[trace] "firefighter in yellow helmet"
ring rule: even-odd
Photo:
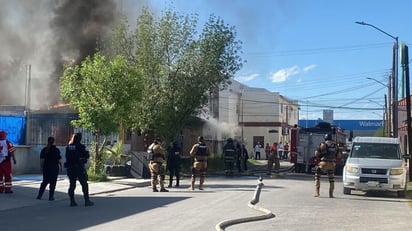
[[[199,175],[200,179],[199,190],[203,190],[203,186],[205,178],[207,167],[207,163],[208,157],[210,154],[209,150],[206,145],[204,141],[204,137],[199,135],[198,139],[198,143],[194,144],[191,149],[190,154],[194,159],[192,170],[191,183],[190,187],[189,185],[189,190],[194,190],[195,185],[195,181],[196,175]]]
[[[331,134],[325,134],[325,141],[320,143],[319,147],[315,152],[315,156],[319,159],[319,163],[316,167],[315,178],[315,190],[314,197],[319,197],[320,193],[320,177],[323,173],[327,173],[330,185],[329,190],[329,197],[332,198],[334,197],[333,193],[334,189],[334,174],[336,163],[336,159],[339,153],[339,148],[337,144],[333,142]]]
[[[149,162],[149,167],[151,175],[151,185],[154,193],[155,192],[159,192],[157,188],[157,184],[159,183],[160,187],[160,192],[164,192],[168,192],[164,185],[165,175],[165,171],[163,167],[163,162],[165,159],[165,151],[161,146],[161,139],[159,138],[155,138],[153,143],[149,146],[148,151],[149,154],[151,154],[151,159]]]

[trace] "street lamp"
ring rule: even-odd
[[[385,115],[387,116],[383,117],[387,119],[384,119],[385,123],[385,129],[387,133],[387,136],[390,137],[391,129],[391,123],[388,121],[391,121],[392,115],[390,108],[390,107],[388,108],[387,104],[388,101],[391,102],[391,77],[389,76],[387,85],[380,81],[374,78],[369,77],[365,78],[376,82],[382,85],[388,89],[388,93],[389,99],[387,99],[387,95],[385,94],[384,98],[385,106]]]
[[[371,24],[366,23],[362,21],[363,22],[357,22],[354,22],[361,25],[369,26],[381,32],[395,40],[395,42],[393,48],[393,53],[392,74],[392,117],[393,133],[393,137],[398,137],[398,91],[397,93],[398,85],[398,48],[399,50],[398,41],[398,37],[396,37]]]
[[[392,74],[392,92],[393,93],[388,95],[390,96],[392,95],[392,118],[393,132],[393,136],[396,137],[398,136],[398,95],[397,91],[398,85],[398,37],[393,36],[377,27],[371,24],[370,24],[363,22],[356,22],[357,24],[364,25],[372,27],[381,32],[394,39],[395,41],[393,49],[393,53]]]

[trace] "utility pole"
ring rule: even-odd
[[[406,105],[407,123],[407,127],[408,147],[408,151],[407,153],[409,157],[409,176],[410,182],[412,179],[412,166],[410,156],[412,149],[412,130],[411,123],[412,125],[411,118],[411,105],[410,88],[409,67],[408,46],[406,45],[402,45],[402,58],[401,63],[403,67],[403,73],[405,78],[406,96]]]
[[[393,104],[393,137],[398,137],[398,58],[398,47],[399,49],[398,41],[398,37],[396,37],[390,36],[395,39],[395,42],[393,48],[393,65],[392,69],[393,73],[393,78],[392,83],[393,81],[393,88],[392,86],[393,92],[393,100],[392,98]]]

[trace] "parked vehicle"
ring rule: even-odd
[[[317,160],[315,157],[315,151],[319,146],[320,143],[324,141],[325,134],[331,134],[334,142],[343,150],[345,146],[346,142],[346,136],[342,128],[336,126],[332,126],[330,123],[322,122],[317,125],[317,126],[309,128],[291,128],[290,156],[290,160],[292,164],[293,162],[295,167],[295,172],[304,173],[310,173],[314,172],[314,168],[317,164]],[[336,161],[336,175],[342,175],[343,167],[345,163],[341,154]]]
[[[349,155],[343,173],[343,193],[347,195],[351,195],[351,190],[366,191],[396,191],[399,197],[405,197],[407,184],[407,171],[405,161],[405,156],[401,153],[400,142],[398,138],[380,137],[356,137],[353,141],[350,154]]]

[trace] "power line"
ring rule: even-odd
[[[284,56],[303,55],[307,55],[325,53],[343,52],[350,51],[367,49],[380,48],[385,48],[389,46],[387,45],[392,43],[377,43],[375,44],[367,44],[359,45],[343,46],[333,47],[321,48],[305,49],[287,50],[279,51],[257,52],[252,52],[244,53],[250,56]]]

